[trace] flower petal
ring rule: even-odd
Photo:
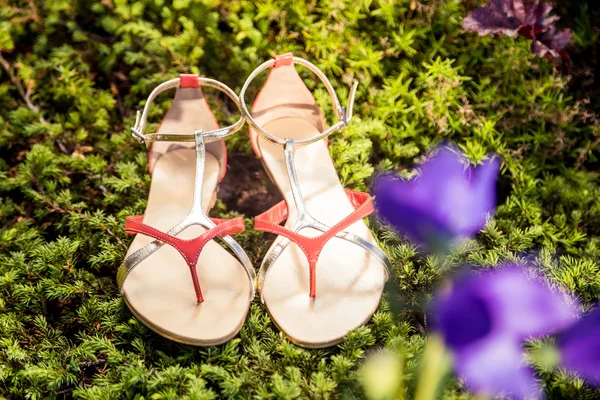
[[[463,28],[467,30],[477,31],[480,36],[482,36],[494,33],[501,33],[510,36],[516,36],[521,24],[518,20],[510,17],[495,6],[491,5],[472,10],[463,21]]]
[[[585,316],[571,327],[562,335],[558,338],[557,343],[561,356],[561,363],[566,369],[577,372],[580,375],[589,383],[600,388],[600,309]]]
[[[461,156],[452,149],[445,147],[433,153],[432,157],[420,166],[420,176],[410,181],[401,180],[392,176],[383,176],[376,181],[373,191],[376,198],[376,207],[379,217],[390,224],[398,231],[405,234],[422,246],[428,249],[449,244],[460,238],[472,236],[485,226],[487,216],[495,207],[495,187],[499,164],[496,160],[490,161],[475,169],[468,168]]]
[[[505,395],[512,398],[525,399],[537,399],[542,397],[540,389],[530,368],[526,366],[523,355],[523,349],[511,337],[495,337],[494,339],[480,342],[466,350],[455,353],[455,368],[458,376],[462,378],[469,389],[473,392],[485,395]]]
[[[553,50],[562,50],[566,48],[571,42],[573,38],[573,35],[569,29],[557,30],[554,26],[547,31],[541,35],[537,37],[537,40],[545,44],[549,48]]]
[[[486,225],[486,217],[494,212],[496,205],[496,188],[500,167],[500,159],[494,157],[473,170],[470,182],[472,190],[468,201],[463,202],[464,214],[469,217],[464,219],[462,224],[456,223],[456,229],[462,236],[470,236],[480,231]]]
[[[548,2],[540,2],[540,0],[491,0],[490,4],[471,11],[463,22],[463,28],[476,31],[481,35],[499,33],[515,37],[518,33],[533,41],[531,48],[534,53],[541,57],[549,55],[555,57],[559,55],[558,51],[564,49],[571,41],[573,36],[568,29],[558,31],[554,24],[561,18],[555,15],[551,15],[552,7]]]
[[[451,241],[452,237],[451,232],[447,231],[444,224],[436,219],[432,212],[427,210],[427,200],[419,204],[413,204],[415,200],[422,197],[414,187],[413,183],[409,181],[403,181],[395,177],[388,175],[380,177],[374,185],[375,205],[379,218],[388,223],[398,232],[407,236],[417,244],[427,248],[432,248],[437,243],[441,245],[447,241]]]
[[[540,394],[530,369],[526,367],[521,346],[526,338],[540,336],[568,326],[575,320],[577,312],[575,305],[566,301],[563,295],[554,291],[542,280],[531,277],[526,269],[513,265],[508,265],[503,268],[478,274],[472,272],[456,279],[449,289],[435,296],[431,306],[430,320],[434,329],[440,332],[447,346],[455,356],[455,367],[458,374],[464,378],[471,389],[477,392],[490,395],[505,394],[520,398],[539,398]]]
[[[553,290],[544,282],[529,275],[524,268],[513,265],[506,265],[503,269],[485,277],[480,286],[485,288],[490,306],[494,308],[498,328],[506,332],[511,332],[517,339],[522,340],[531,337],[537,337],[566,328],[576,320],[578,312],[573,300],[567,301],[564,295]]]
[[[431,313],[430,321],[435,330],[440,331],[447,346],[457,351],[469,346],[481,339],[485,338],[492,330],[493,316],[485,298],[481,294],[477,288],[479,282],[472,274],[456,281],[451,289],[437,296],[430,307]]]
[[[440,330],[448,346],[456,349],[470,345],[486,336],[511,336],[517,344],[530,337],[537,337],[561,330],[569,326],[576,320],[578,312],[573,300],[567,301],[563,295],[549,288],[545,282],[531,277],[522,267],[508,265],[503,268],[479,274],[470,273],[455,280],[451,289],[436,296],[431,306],[431,316],[435,329]]]
[[[532,22],[536,28],[541,29],[547,28],[553,24],[561,18],[556,15],[549,15],[552,10],[552,5],[548,3],[539,3],[535,9],[533,15],[534,19]]]

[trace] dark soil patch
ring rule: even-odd
[[[244,214],[248,217],[253,217],[260,214],[268,209],[282,200],[282,196],[270,180],[260,160],[253,154],[238,153],[228,154],[227,174],[219,186],[218,196],[225,204],[229,210],[233,210]]]

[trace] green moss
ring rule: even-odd
[[[600,190],[598,176],[600,122],[594,108],[569,91],[569,77],[548,62],[531,55],[526,39],[480,37],[461,31],[462,17],[477,1],[443,0],[274,1],[126,0],[57,0],[39,1],[11,0],[0,8],[0,334],[0,396],[15,398],[247,398],[362,398],[357,371],[368,352],[385,345],[402,355],[407,395],[414,389],[415,368],[423,349],[424,306],[442,275],[464,264],[488,266],[523,257],[533,259],[553,284],[576,294],[587,308],[600,299]],[[201,73],[220,80],[238,90],[253,67],[275,54],[290,51],[310,59],[331,77],[343,100],[352,79],[360,80],[356,111],[358,117],[345,132],[331,136],[331,153],[344,185],[367,190],[376,172],[401,168],[404,174],[429,148],[449,139],[459,145],[475,165],[493,151],[504,158],[497,216],[478,237],[455,250],[447,263],[416,252],[411,245],[371,220],[371,225],[394,263],[391,305],[385,300],[369,325],[352,332],[341,346],[325,350],[305,350],[288,343],[256,300],[238,338],[215,348],[196,348],[175,344],[153,333],[133,317],[118,295],[114,274],[131,240],[121,231],[125,216],[143,213],[150,179],[146,171],[147,153],[128,134],[135,112],[155,85],[182,72]],[[568,375],[538,369],[550,398],[591,398],[598,395]],[[239,238],[257,265],[266,246],[260,233],[247,232]],[[590,47],[594,40],[592,12],[576,25],[578,45]],[[157,123],[171,101],[169,96],[160,96],[150,118]],[[227,141],[231,150],[250,152],[248,139],[242,134]],[[453,380],[444,394],[448,398],[467,398],[459,383]],[[326,110],[330,110],[323,87],[309,83]],[[233,122],[234,117],[217,100],[221,120]],[[226,214],[222,203],[214,213]]]

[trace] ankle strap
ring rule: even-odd
[[[282,64],[294,63],[304,66],[313,72],[324,84],[331,98],[338,122],[318,135],[311,138],[300,140],[294,140],[294,145],[298,147],[313,143],[325,138],[334,132],[343,130],[352,118],[353,106],[358,83],[354,81],[350,91],[348,102],[348,107],[342,107],[333,87],[331,83],[326,76],[320,69],[310,62],[302,58],[297,57],[293,57],[291,53],[288,53],[265,62],[256,68],[249,76],[243,86],[239,96],[239,102],[242,113],[249,124],[262,136],[270,142],[284,147],[288,139],[278,137],[270,133],[256,122],[248,109],[244,98],[248,87],[253,80],[261,73],[269,68],[276,67]]]
[[[202,134],[206,142],[218,140],[237,132],[244,124],[244,115],[241,109],[238,98],[234,91],[224,84],[218,81],[193,75],[181,75],[180,78],[176,78],[165,82],[156,87],[150,94],[146,102],[143,112],[137,111],[136,116],[136,121],[134,127],[130,128],[133,137],[139,142],[148,146],[151,142],[162,141],[189,142],[194,142],[196,134]],[[211,87],[225,93],[235,104],[242,114],[237,122],[229,126],[222,128],[206,132],[199,130],[193,132],[160,134],[158,133],[152,133],[144,134],[146,122],[150,107],[155,98],[161,93],[167,90],[179,87],[181,83],[183,87],[200,87],[197,85]]]

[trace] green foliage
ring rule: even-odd
[[[333,1],[105,0],[98,2],[83,0],[0,0],[0,360],[0,396],[31,399],[72,397],[85,399],[162,398],[363,398],[357,372],[365,357],[384,345],[401,356],[407,398],[411,397],[427,324],[423,308],[443,275],[463,265],[489,266],[522,258],[533,260],[552,284],[575,294],[587,308],[600,299],[600,190],[598,176],[600,124],[594,106],[573,98],[566,76],[547,61],[533,56],[525,39],[481,37],[461,31],[462,17],[478,2],[455,0],[343,0]],[[475,165],[495,151],[504,159],[497,215],[477,238],[454,250],[447,262],[419,254],[413,246],[371,220],[374,231],[393,261],[392,290],[369,324],[351,333],[342,345],[328,350],[305,350],[292,345],[274,326],[257,300],[238,338],[215,348],[194,348],[173,343],[153,333],[133,317],[120,299],[114,276],[131,240],[121,231],[125,216],[143,213],[150,179],[146,171],[147,153],[126,132],[153,86],[180,73],[203,73],[239,90],[250,70],[271,56],[288,50],[314,61],[333,81],[343,100],[353,79],[360,80],[355,119],[346,131],[331,137],[331,153],[344,185],[367,190],[376,172],[399,169],[410,177],[410,166],[435,145],[448,140],[456,142]],[[572,376],[538,368],[550,398],[591,398],[597,395]],[[595,40],[593,14],[581,14],[577,6],[576,46],[589,47]],[[257,266],[266,247],[261,233],[246,232],[239,238]],[[150,113],[155,124],[170,104],[170,97],[161,95]],[[469,398],[458,382],[452,381],[444,394],[445,398]],[[250,152],[247,138],[242,134],[228,141],[229,148]],[[325,110],[330,110],[323,86],[308,82]],[[225,105],[215,102],[220,120],[232,122],[236,118]],[[228,213],[221,203],[214,215]]]

